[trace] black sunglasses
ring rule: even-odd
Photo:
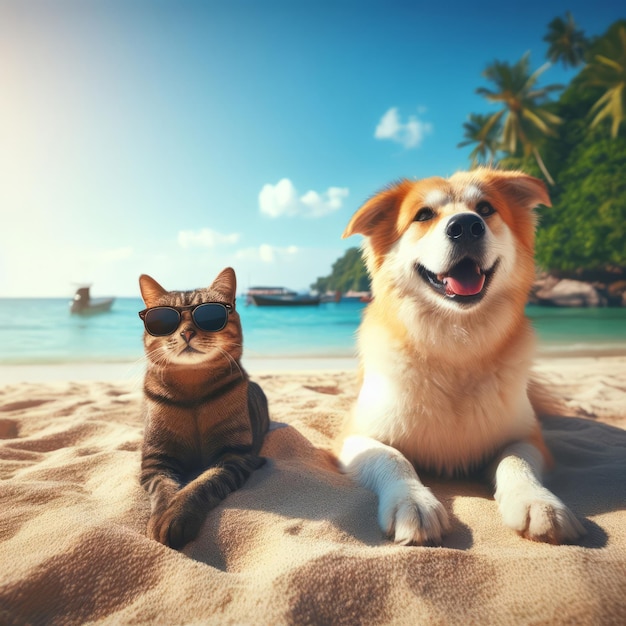
[[[164,306],[153,307],[142,310],[138,314],[143,321],[147,332],[153,336],[166,336],[172,334],[180,324],[182,311],[191,311],[191,316],[194,323],[200,330],[211,332],[218,332],[224,329],[227,323],[229,314],[233,307],[229,304],[210,302],[180,307]]]

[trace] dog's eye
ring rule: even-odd
[[[496,212],[490,203],[483,201],[476,206],[476,210],[479,215],[483,217],[488,217]]]
[[[428,207],[424,207],[419,210],[415,216],[414,221],[420,221],[418,222],[428,221],[434,218],[435,214],[433,210]]]

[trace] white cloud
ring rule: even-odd
[[[268,184],[264,185],[259,195],[259,206],[262,213],[274,218],[283,215],[295,215],[298,211],[298,199],[295,187],[289,179],[283,178],[275,186]]]
[[[261,213],[273,218],[284,216],[302,215],[308,217],[320,217],[333,212],[341,208],[344,199],[350,194],[348,188],[329,187],[327,191],[321,193],[311,190],[299,197],[296,188],[289,179],[283,178],[275,185],[265,184],[259,194],[259,206]]]
[[[178,236],[178,242],[181,247],[185,249],[193,247],[198,247],[213,248],[220,245],[232,245],[238,243],[240,239],[240,233],[223,234],[208,228],[204,228],[197,231],[189,230],[179,231]]]
[[[241,260],[259,262],[267,264],[272,264],[276,262],[283,262],[291,259],[298,254],[299,250],[298,246],[279,247],[266,244],[262,244],[259,246],[239,250],[236,254],[236,259]]]
[[[331,187],[320,196],[316,191],[309,191],[301,197],[300,201],[311,210],[311,217],[319,217],[337,210],[342,207],[343,199],[349,195],[349,191],[347,188]]]
[[[374,136],[378,139],[387,139],[401,144],[408,149],[419,147],[427,134],[431,133],[433,129],[432,124],[423,121],[414,115],[409,116],[408,121],[402,122],[396,107],[392,107],[383,115],[376,128]],[[425,110],[421,108],[417,111],[421,113]]]

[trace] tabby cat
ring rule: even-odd
[[[209,288],[190,291],[167,291],[148,275],[142,275],[139,280],[141,294],[147,309],[139,313],[145,325],[144,342],[147,360],[144,388],[145,429],[142,453],[141,483],[150,496],[152,511],[148,526],[148,536],[177,550],[196,537],[207,513],[231,492],[241,487],[252,471],[264,464],[264,459],[258,455],[269,424],[267,400],[261,388],[249,379],[240,362],[243,340],[240,318],[235,308],[236,278],[233,268],[225,268]]]

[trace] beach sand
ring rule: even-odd
[[[467,624],[624,624],[626,613],[626,357],[540,358],[535,369],[565,401],[563,415],[542,418],[545,436],[558,464],[545,481],[580,517],[588,533],[578,546],[552,546],[526,541],[502,525],[488,484],[479,480],[425,480],[450,513],[453,528],[440,547],[398,547],[385,539],[377,527],[375,497],[337,472],[329,451],[332,439],[356,395],[356,360],[250,360],[245,367],[268,394],[273,424],[262,451],[268,463],[209,514],[198,538],[178,553],[144,537],[150,502],[138,483],[141,436],[141,369],[127,364],[0,367],[0,624]]]

